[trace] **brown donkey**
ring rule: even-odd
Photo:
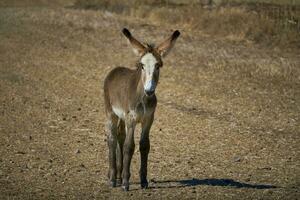
[[[174,46],[176,40],[181,33],[176,30],[171,37],[166,40],[156,47],[149,45],[145,46],[133,37],[129,31],[124,28],[123,33],[126,37],[132,46],[134,51],[139,57],[137,64],[137,68],[134,70],[123,67],[118,67],[112,70],[107,76],[104,82],[104,97],[106,114],[107,118],[109,157],[109,170],[108,175],[110,184],[113,188],[117,185],[116,180],[120,181],[124,190],[129,191],[130,165],[135,146],[134,141],[134,131],[137,123],[141,123],[142,129],[140,144],[141,161],[140,170],[140,179],[142,188],[148,188],[147,175],[147,163],[150,146],[149,133],[154,118],[154,114],[157,102],[155,91],[159,78],[159,69],[163,66],[162,57],[166,56],[171,48]]]

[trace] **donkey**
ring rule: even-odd
[[[177,30],[166,40],[156,47],[148,44],[144,45],[132,36],[128,29],[124,28],[122,32],[132,46],[135,53],[139,58],[135,70],[122,67],[118,67],[109,72],[104,82],[104,98],[107,121],[107,128],[108,132],[107,139],[109,151],[109,170],[108,175],[110,187],[114,187],[118,184],[122,184],[123,191],[129,191],[130,166],[135,147],[134,140],[134,131],[137,124],[141,123],[142,130],[139,149],[141,155],[140,172],[140,180],[141,188],[148,188],[147,173],[147,168],[148,154],[150,149],[149,132],[153,122],[155,109],[157,104],[157,100],[155,94],[155,90],[158,83],[160,68],[163,66],[162,57],[166,56],[174,45],[176,40],[181,33]]]

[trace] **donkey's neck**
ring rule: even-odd
[[[136,95],[137,95],[136,97],[139,102],[141,102],[144,98],[145,96],[143,83],[142,78],[142,70],[141,68],[137,68],[136,71],[137,80],[136,84],[137,82],[136,89]]]

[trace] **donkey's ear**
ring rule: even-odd
[[[180,33],[177,29],[172,35],[158,46],[156,48],[157,52],[163,57],[167,55],[175,44],[177,38],[179,37]]]
[[[128,29],[124,28],[122,31],[125,36],[128,40],[131,45],[132,45],[134,53],[137,55],[141,56],[145,51],[146,49],[144,45],[143,45],[136,39],[132,36]]]

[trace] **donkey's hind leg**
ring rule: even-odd
[[[118,131],[117,138],[118,142],[117,147],[117,183],[121,185],[122,184],[122,180],[123,162],[123,147],[126,135],[125,130],[125,122],[123,120],[119,119],[118,126]]]
[[[126,134],[123,151],[123,163],[122,182],[122,187],[124,191],[128,191],[129,189],[129,187],[130,171],[131,160],[134,152],[135,147],[134,140],[134,131],[136,124],[132,117],[133,116],[130,116],[128,121],[125,122],[125,128]]]
[[[108,119],[107,126],[108,135],[107,136],[107,141],[109,149],[109,170],[108,174],[109,182],[110,186],[115,187],[116,185],[116,156],[117,138],[117,128],[118,119],[116,115],[112,114],[110,115]]]

